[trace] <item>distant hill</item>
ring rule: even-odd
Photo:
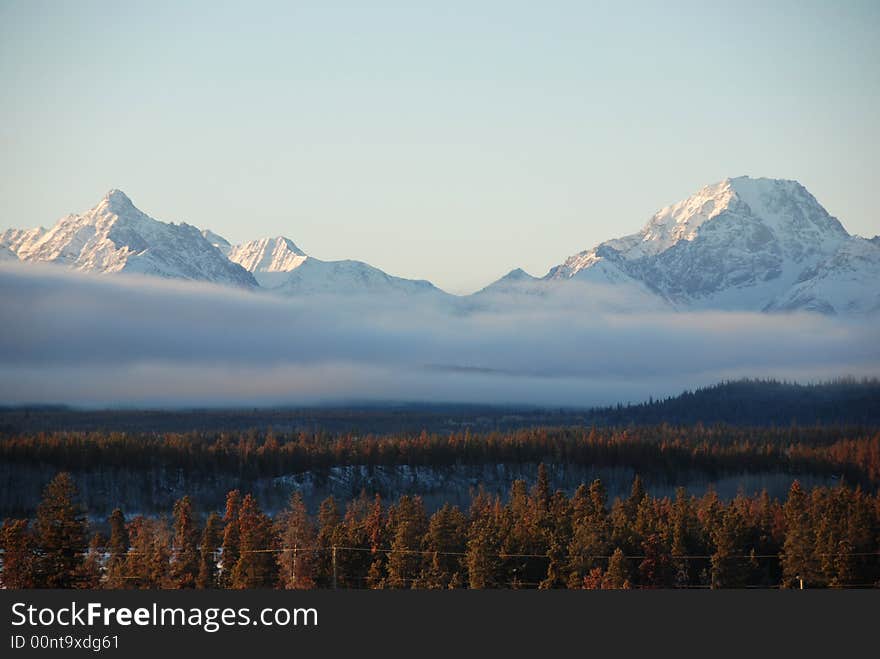
[[[768,380],[745,380],[731,381],[686,392],[674,397],[640,404],[593,409],[588,415],[587,422],[599,425],[654,424],[658,423],[683,424],[699,423],[766,426],[823,424],[880,425],[880,380],[876,379],[842,379],[816,384],[801,384]]]

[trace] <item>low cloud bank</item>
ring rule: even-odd
[[[54,266],[12,264],[0,266],[0,402],[93,405],[270,405],[392,400],[481,402],[589,406],[661,396],[728,378],[768,376],[806,381],[845,375],[880,374],[880,334],[875,323],[818,316],[704,312],[602,313],[590,300],[607,299],[611,291],[586,286],[576,292],[583,304],[551,304],[535,299],[520,306],[508,304],[468,312],[419,299],[378,299],[363,297],[285,299],[202,284],[127,276],[84,275]]]

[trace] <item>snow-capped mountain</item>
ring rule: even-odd
[[[639,233],[608,241],[573,256],[549,272],[545,279],[557,281],[574,280],[604,282],[649,292],[679,309],[769,310],[811,310],[829,313],[848,313],[876,309],[880,252],[872,241],[849,235],[838,220],[829,214],[804,187],[796,181],[739,177],[704,187],[692,197],[657,212]]]
[[[325,261],[309,256],[290,239],[282,236],[233,245],[220,235],[185,224],[171,224],[154,220],[137,209],[123,192],[111,190],[97,206],[83,214],[64,217],[50,229],[8,229],[0,234],[0,261],[39,261],[63,264],[81,270],[99,272],[132,272],[264,289],[281,295],[338,295],[423,296],[425,300],[450,302],[460,311],[539,304],[576,305],[603,310],[640,311],[704,309],[770,311],[804,310],[825,313],[856,314],[880,312],[880,235],[870,239],[850,235],[797,181],[738,177],[707,186],[690,197],[658,211],[638,233],[610,240],[574,255],[539,279],[518,268],[473,295],[460,298],[446,294],[428,281],[398,278],[359,260]]]
[[[197,228],[184,223],[174,224],[157,221],[138,210],[124,193],[118,190],[111,190],[95,207],[80,215],[69,215],[61,219],[49,230],[37,229],[25,232],[6,231],[0,243],[17,253],[20,260],[55,263],[90,272],[127,272],[248,287],[256,287],[256,282],[249,272],[225,258],[202,234]]]
[[[369,293],[410,295],[427,293],[445,296],[446,294],[429,282],[422,280],[411,280],[392,276],[363,262],[350,260],[336,261],[323,261],[309,256],[288,238],[280,236],[275,238],[267,238],[233,246],[228,253],[228,258],[251,272],[264,289],[287,295],[322,294],[364,294]]]

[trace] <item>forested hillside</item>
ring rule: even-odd
[[[639,404],[592,409],[588,416],[590,423],[607,425],[670,423],[676,424],[719,423],[739,425],[772,425],[851,424],[880,425],[880,379],[840,379],[833,381],[807,385],[769,380],[738,380],[685,392],[680,395],[657,401],[653,400]]]

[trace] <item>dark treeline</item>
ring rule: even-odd
[[[527,427],[588,425],[605,426],[670,424],[683,425],[701,423],[751,426],[828,425],[854,424],[880,427],[880,380],[848,378],[813,384],[801,384],[768,380],[736,380],[690,391],[662,400],[652,399],[642,403],[590,409],[586,406],[569,408],[550,408],[455,404],[378,404],[300,408],[99,410],[76,409],[63,406],[34,406],[0,407],[0,437],[58,431],[143,433],[148,432],[239,432],[272,426],[279,432],[313,432],[319,429],[336,434],[389,434],[418,432],[423,429],[440,434],[471,428],[473,432],[506,431]]]
[[[803,384],[773,380],[746,379],[726,382],[690,391],[662,400],[650,400],[640,404],[591,409],[588,415],[589,422],[598,425],[647,424],[669,423],[676,424],[693,424],[697,423],[763,426],[772,425],[859,424],[880,426],[880,381],[876,378],[841,378],[823,383]]]
[[[872,490],[880,480],[880,429],[817,426],[761,427],[697,426],[662,425],[621,428],[534,428],[478,434],[469,431],[447,434],[422,433],[381,436],[298,432],[188,433],[145,434],[64,432],[14,436],[0,441],[0,463],[38,465],[60,470],[73,471],[101,469],[145,470],[160,467],[185,473],[190,480],[202,480],[232,474],[242,479],[279,476],[348,465],[401,465],[514,464],[546,462],[605,467],[627,466],[642,474],[674,475],[691,469],[710,474],[774,471],[793,473],[834,474]]]
[[[524,481],[515,481],[505,501],[476,489],[466,511],[446,504],[429,516],[420,498],[404,495],[389,503],[367,494],[343,503],[328,497],[312,515],[296,491],[285,509],[270,519],[252,496],[230,491],[223,511],[200,516],[187,496],[176,502],[168,517],[127,517],[117,508],[106,521],[106,535],[90,529],[70,475],[61,472],[47,485],[34,519],[6,519],[0,531],[3,564],[0,580],[6,588],[408,588],[513,588],[880,587],[880,497],[845,485],[804,490],[796,480],[783,502],[763,494],[724,502],[711,492],[697,498],[680,488],[672,498],[655,498],[646,493],[640,478],[635,479],[629,496],[609,503],[602,481],[582,485],[571,497],[552,489],[543,467],[530,490]]]

